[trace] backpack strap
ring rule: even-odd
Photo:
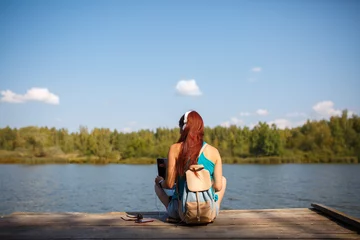
[[[200,156],[203,152],[207,146],[208,144],[205,142],[200,150],[197,158],[201,157]],[[176,184],[176,192],[178,196],[178,200],[179,199],[179,195],[178,184]],[[176,181],[177,183],[177,178]]]
[[[207,143],[204,143],[204,144],[200,150],[197,158],[198,159],[203,152],[207,145]],[[188,160],[185,166],[185,168],[186,170],[189,166],[189,160]]]
[[[204,144],[200,150],[198,157],[198,159],[203,152],[207,146],[209,144],[205,143]]]

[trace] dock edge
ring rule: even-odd
[[[316,210],[339,221],[344,223],[356,229],[356,231],[360,231],[360,220],[345,214],[335,209],[328,207],[324,205],[315,203],[311,203],[311,206]]]

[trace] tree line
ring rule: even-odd
[[[360,118],[356,115],[348,116],[348,112],[344,110],[341,116],[334,116],[327,120],[309,120],[301,126],[293,128],[279,129],[276,125],[260,122],[253,128],[235,126],[225,127],[218,126],[211,128],[206,126],[204,138],[205,141],[218,148],[225,163],[257,162],[264,163],[303,162],[343,162],[358,163],[360,156]],[[49,159],[56,158],[74,162],[81,158],[83,162],[91,161],[96,162],[124,162],[129,163],[139,161],[135,159],[143,159],[142,163],[154,163],[157,157],[166,157],[170,145],[178,140],[179,134],[179,128],[158,128],[154,131],[145,129],[134,132],[126,133],[104,128],[95,128],[91,130],[84,126],[80,126],[78,132],[70,132],[65,128],[58,129],[54,128],[29,126],[17,129],[8,127],[0,128],[0,162],[20,162],[24,159]]]

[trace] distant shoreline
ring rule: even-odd
[[[0,164],[156,164],[156,158],[143,157],[143,158],[114,159],[100,159],[96,157],[92,156],[88,157],[86,156],[66,158],[67,157],[10,157],[0,156]],[[354,164],[360,163],[357,157],[330,157],[326,158],[324,157],[320,158],[306,159],[298,157],[274,156],[272,157],[249,157],[245,158],[233,157],[226,157],[222,158],[223,164],[295,164],[304,164],[313,163],[324,164],[331,163]]]
[[[251,129],[247,127],[239,127],[234,125],[227,127],[217,126],[213,128],[205,127],[203,140],[219,150],[224,163],[229,164],[271,164],[294,163],[360,163],[360,117],[356,115],[348,116],[348,111],[344,110],[341,115],[332,117],[328,120],[308,121],[301,126],[294,128],[278,129],[276,125],[260,122]],[[29,126],[17,129],[8,127],[0,128],[0,163],[67,163],[80,164],[84,163],[99,164],[111,163],[116,164],[155,164],[157,157],[166,157],[170,146],[179,138],[179,128],[158,128],[154,130],[140,130],[136,132],[125,133],[105,128],[94,128],[90,130],[84,126],[80,126],[78,132],[71,133],[66,129],[60,129],[44,127]]]

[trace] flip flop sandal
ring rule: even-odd
[[[127,214],[126,217],[128,218],[121,217],[123,220],[128,221],[135,221],[135,223],[140,223],[153,222],[154,220],[155,219],[147,218],[143,218],[143,215],[142,214],[132,215]]]
[[[137,220],[136,219],[135,223],[143,223],[152,222],[155,220],[153,219],[148,218],[150,219],[143,219],[145,218]]]

